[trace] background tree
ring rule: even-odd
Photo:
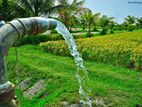
[[[125,21],[129,24],[134,24],[136,20],[137,19],[133,16],[129,16],[131,15],[127,16],[127,18],[125,18]]]
[[[142,29],[142,18],[136,18],[136,22],[138,23],[136,23],[138,27],[138,29]]]
[[[95,14],[94,13],[93,20],[94,31],[98,31],[97,27],[99,24],[99,19],[101,14],[99,13]]]
[[[124,23],[127,24],[128,28],[126,28],[130,31],[133,31],[135,29],[135,25],[136,19],[134,16],[129,16],[131,15],[127,16],[127,19],[126,17]]]
[[[112,19],[109,24],[110,32],[110,33],[114,33],[114,29],[112,28],[114,28],[116,24]]]
[[[50,14],[55,12],[60,8],[62,8],[61,4],[59,7],[59,5],[55,5],[55,0],[19,0],[19,6],[28,12],[27,14],[29,14],[31,16],[37,16],[46,15],[50,16]]]
[[[65,25],[68,29],[72,29],[69,27],[71,27],[76,23],[72,23],[77,20],[78,19],[76,19],[79,13],[83,11],[81,10],[85,9],[83,8],[84,0],[78,1],[80,0],[74,0],[71,2],[68,0],[58,0],[59,7],[60,6],[62,6],[62,8],[60,8],[58,12],[59,14],[59,18]]]
[[[103,35],[105,35],[107,32],[110,26],[110,24],[114,18],[112,17],[109,18],[108,16],[104,15],[100,18],[100,27],[102,28],[101,33]]]
[[[85,30],[87,23],[86,19],[85,21],[84,15],[80,15],[78,19],[79,19],[80,25],[82,26],[82,30]]]
[[[123,22],[121,25],[121,29],[124,30],[128,30],[128,23],[127,22]]]
[[[87,25],[87,22],[86,13],[92,11],[90,9],[86,8],[85,7],[83,11],[79,13],[78,18],[79,21],[81,26],[82,26],[82,28],[84,31]]]
[[[94,22],[95,26],[97,21],[94,19],[97,19],[100,14],[101,13],[93,14],[91,10],[87,9],[89,10],[84,11],[81,15],[81,19],[84,24],[85,23],[88,27],[88,36],[91,36],[91,26]],[[84,21],[85,22],[83,22],[83,21]]]
[[[25,13],[25,9],[24,11],[23,9],[19,7],[17,1],[19,0],[0,0],[0,13],[2,13],[4,17],[4,20],[9,21],[7,20],[12,20],[13,18],[20,17],[24,17],[25,14],[22,13]]]
[[[72,32],[72,28],[74,28],[78,27],[79,23],[78,17],[74,15],[71,17],[70,18],[68,24],[68,28],[70,32]]]

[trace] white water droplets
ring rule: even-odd
[[[78,81],[80,89],[79,87],[79,93],[81,97],[80,103],[84,104],[85,105],[87,106],[85,107],[92,107],[92,105],[91,101],[89,97],[85,92],[84,87],[87,84],[85,84],[88,79],[89,81],[88,74],[88,73],[86,69],[83,64],[83,60],[77,49],[77,47],[73,37],[66,27],[60,22],[56,20],[57,24],[57,26],[55,30],[62,35],[65,40],[65,41],[69,48],[71,54],[74,58],[76,65],[78,69],[78,72],[76,73],[76,77]]]

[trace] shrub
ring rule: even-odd
[[[128,31],[132,31],[135,30],[135,26],[133,25],[128,25],[128,29],[127,27]]]
[[[86,37],[93,37],[94,36],[91,32],[90,34],[88,33],[87,32]]]
[[[75,31],[71,31],[71,33],[77,33],[82,32],[80,33],[84,32],[87,32],[87,30],[73,30]]]
[[[42,42],[52,41],[63,40],[63,37],[59,34],[41,34],[39,35],[27,35],[23,38],[22,38],[18,41],[17,42],[17,46],[19,46],[27,44],[38,44]],[[78,39],[79,38],[85,38],[86,36],[86,34],[81,34],[83,35],[74,35],[73,34],[74,38]],[[54,30],[53,32],[55,32]]]
[[[35,35],[27,35],[23,38],[22,38],[18,41],[17,42],[18,47],[19,46],[27,44],[38,44],[42,42],[46,42],[48,40],[48,36],[40,35],[41,36]]]
[[[106,36],[97,37],[81,39],[77,39],[76,42],[78,46],[78,49],[81,53],[84,59],[87,59],[101,62],[110,63],[114,65],[119,65],[123,66],[137,69],[142,70],[142,33],[140,32],[131,32],[127,33],[124,33],[112,35]],[[55,42],[51,42],[41,43],[40,45],[43,50],[47,52],[50,52],[54,54],[61,55],[70,55],[67,46],[64,42],[65,41],[57,41]]]

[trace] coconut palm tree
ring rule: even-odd
[[[80,15],[78,18],[80,26],[82,27],[82,30],[85,30],[87,23],[86,25],[86,21],[83,15]]]
[[[114,33],[113,27],[114,29],[114,27],[117,23],[112,20],[111,20],[109,25],[110,31],[110,33]]]
[[[81,14],[81,19],[82,25],[87,25],[88,27],[88,36],[91,36],[91,26],[93,23],[96,28],[97,21],[100,15],[100,13],[94,14],[93,14],[91,10],[87,9],[89,10],[85,9],[87,10],[85,11]]]
[[[129,16],[131,15],[127,16],[127,18],[125,18],[125,23],[127,24],[128,28],[126,28],[130,31],[133,31],[135,29],[135,25],[136,19],[134,16]]]
[[[8,12],[8,4],[9,6],[8,0],[0,0],[0,13],[2,13],[4,17],[5,17]],[[5,8],[5,12],[4,10]]]
[[[84,10],[78,14],[78,18],[77,18],[80,26],[81,26],[84,31],[87,25],[86,16],[85,18],[85,13],[89,12],[87,11],[92,11],[90,9],[86,8],[84,8]]]
[[[131,15],[127,16],[127,18],[125,18],[125,22],[127,22],[129,24],[133,25],[135,23],[136,19],[134,16],[129,16]]]
[[[136,23],[139,29],[140,28],[141,30],[142,26],[142,18],[136,18],[137,23]]]
[[[99,13],[95,14],[94,14],[93,18],[94,16],[93,21],[94,31],[98,31],[97,26],[99,23],[99,19],[101,14]]]
[[[104,35],[106,34],[110,26],[110,24],[114,18],[112,17],[109,18],[108,16],[104,15],[100,18],[100,26],[102,29],[101,34]]]
[[[31,17],[32,16],[41,16],[42,14],[51,12],[54,8],[55,10],[55,5],[54,4],[55,0],[17,0],[19,1],[18,5],[19,3],[19,6],[26,10],[27,10]]]
[[[24,17],[24,14],[23,13],[27,12],[25,11],[21,8],[18,6],[17,1],[18,0],[0,0],[0,13],[2,13],[4,17],[4,20],[12,20],[13,18],[20,17],[20,16]]]
[[[58,5],[63,7],[58,10],[59,18],[65,25],[68,29],[72,29],[70,27],[74,24],[76,23],[72,23],[77,20],[78,14],[83,11],[84,7],[83,9],[84,0],[79,1],[81,0],[74,0],[71,2],[68,0],[58,0]]]

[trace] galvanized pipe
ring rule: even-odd
[[[47,30],[53,29],[55,28],[57,24],[55,20],[53,19],[49,19],[38,17],[32,17],[30,18],[26,18],[16,19],[4,25],[0,30],[0,94],[4,92],[12,87],[12,84],[7,80],[6,71],[5,56],[8,52],[11,47],[16,41],[24,36],[24,35],[29,34],[33,34],[42,33],[46,31]]]

